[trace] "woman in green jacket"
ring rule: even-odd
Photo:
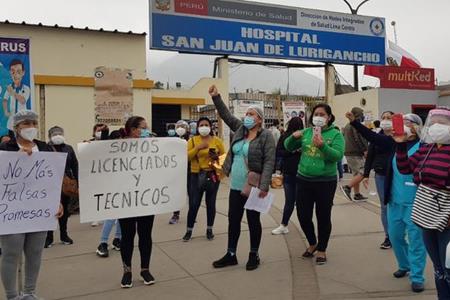
[[[286,150],[292,152],[301,149],[302,154],[298,169],[297,180],[297,189],[296,196],[297,212],[300,224],[308,240],[310,246],[302,256],[308,258],[313,257],[315,252],[317,252],[316,263],[320,265],[327,263],[326,252],[332,228],[331,219],[331,212],[335,193],[337,185],[337,163],[342,159],[344,151],[344,138],[340,131],[332,125],[335,119],[332,113],[330,106],[326,104],[319,104],[314,107],[309,123],[314,126],[301,131],[297,131],[287,138],[284,143]],[[313,215],[314,205],[316,206],[316,214],[318,222],[318,238],[316,237],[314,225],[312,219]]]

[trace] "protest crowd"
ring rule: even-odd
[[[333,226],[332,217],[335,192],[340,189],[348,200],[357,202],[366,201],[361,186],[366,186],[373,171],[381,209],[381,222],[386,236],[380,244],[381,249],[393,249],[398,266],[392,266],[394,278],[409,277],[412,291],[418,293],[425,290],[424,272],[427,256],[431,259],[435,273],[435,282],[439,299],[450,299],[450,274],[446,254],[450,238],[450,108],[442,107],[431,110],[425,122],[417,115],[387,111],[380,114],[379,130],[372,130],[363,123],[364,113],[360,107],[349,107],[346,116],[348,123],[342,131],[335,126],[335,117],[330,106],[324,103],[314,106],[305,124],[301,117],[293,117],[283,130],[278,124],[269,129],[264,128],[264,112],[259,106],[250,106],[242,120],[234,116],[222,99],[215,85],[208,90],[219,116],[233,133],[228,152],[222,139],[214,133],[212,121],[204,116],[191,123],[182,120],[167,128],[167,140],[185,145],[187,168],[185,172],[188,207],[184,237],[180,231],[180,242],[191,243],[194,230],[204,230],[206,239],[213,242],[217,195],[222,179],[229,177],[228,240],[223,256],[211,262],[212,269],[238,265],[237,245],[240,237],[242,220],[245,212],[250,234],[250,250],[246,264],[246,271],[255,271],[261,263],[260,252],[262,232],[261,211],[249,208],[250,201],[269,201],[272,196],[270,190],[273,180],[282,178],[285,198],[285,204],[280,225],[271,232],[276,235],[289,233],[288,225],[295,209],[302,230],[309,245],[299,255],[306,259],[313,259],[318,266],[328,263],[327,251]],[[6,136],[1,137],[0,152],[18,152],[31,157],[42,152],[65,154],[65,165],[62,177],[62,188],[57,210],[51,212],[58,220],[61,244],[68,245],[76,243],[69,236],[68,219],[74,211],[70,200],[82,195],[77,189],[82,177],[75,150],[65,142],[65,130],[57,125],[48,130],[48,142],[37,140],[39,115],[29,110],[21,110],[12,117],[13,130]],[[54,246],[54,231],[30,231],[20,233],[0,235],[1,255],[1,279],[7,299],[37,299],[36,288],[44,249]],[[122,278],[118,283],[123,288],[132,288],[134,272],[132,265],[135,236],[138,235],[138,248],[140,256],[140,270],[137,272],[147,286],[157,282],[151,273],[152,237],[155,215],[149,214],[116,219],[96,220],[91,226],[103,226],[95,252],[99,257],[107,258],[110,250],[120,251],[123,268]],[[83,142],[83,147],[105,142],[160,139],[152,136],[146,119],[134,115],[118,130],[111,131],[106,124],[95,124],[91,138]],[[148,206],[150,202],[164,204],[165,191],[164,187],[158,190],[156,200],[154,191],[148,191],[152,201],[144,195],[126,198],[105,198],[105,207],[114,208],[120,202]],[[206,200],[207,228],[194,228],[203,197]],[[346,186],[340,184],[344,155],[353,178]],[[25,257],[23,290],[18,290],[17,274],[23,252]],[[177,224],[181,217],[180,211],[174,210],[168,224]],[[128,164],[116,166],[111,162],[112,168],[133,168],[130,160]],[[97,161],[101,170],[110,167],[104,162]],[[174,167],[179,161],[169,161],[165,168]],[[4,206],[0,205],[0,218]],[[149,142],[156,149],[158,144]],[[313,221],[315,212],[317,226]]]

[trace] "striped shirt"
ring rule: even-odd
[[[446,145],[438,146],[434,144],[423,144],[416,153],[408,158],[406,143],[398,144],[397,151],[397,162],[399,170],[402,174],[414,174],[414,183],[418,185],[422,184],[426,186],[440,190],[450,191],[450,145]]]

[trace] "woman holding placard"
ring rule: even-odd
[[[124,271],[121,283],[121,288],[130,288],[133,286],[132,279],[132,257],[133,253],[135,236],[137,231],[139,238],[139,249],[141,257],[141,273],[140,273],[145,285],[152,285],[156,281],[149,271],[150,260],[152,251],[152,231],[154,219],[154,215],[147,216],[135,217],[120,219],[119,221],[122,233],[121,248],[120,247]],[[146,137],[147,122],[144,118],[137,116],[133,116],[127,120],[124,130],[124,138],[139,138]]]
[[[206,236],[208,240],[214,240],[213,228],[216,211],[216,198],[220,183],[219,178],[211,165],[213,162],[218,160],[220,155],[225,153],[223,142],[212,133],[212,123],[208,118],[204,117],[199,119],[195,128],[199,129],[196,135],[189,139],[188,144],[188,156],[190,163],[191,170],[190,183],[189,212],[188,210],[187,230],[185,235],[182,240],[186,242],[192,238],[193,227],[196,220],[201,201],[204,193],[207,210],[207,225]]]
[[[332,228],[331,218],[331,214],[335,192],[337,185],[337,163],[343,158],[344,152],[344,138],[342,134],[333,124],[335,118],[329,105],[325,104],[318,104],[313,109],[309,123],[314,126],[303,130],[298,130],[285,140],[284,144],[286,149],[291,152],[301,150],[302,154],[298,167],[297,176],[297,190],[296,195],[297,212],[301,227],[305,234],[310,245],[303,255],[306,258],[312,258],[317,251],[316,264],[321,265],[327,262],[326,252]],[[318,238],[316,235],[313,221],[313,217],[314,205],[318,222]]]
[[[209,92],[220,116],[234,133],[233,139],[226,159],[223,166],[223,171],[231,180],[230,184],[229,207],[228,218],[229,222],[228,237],[228,250],[224,257],[212,263],[215,268],[221,268],[238,264],[236,254],[238,241],[241,231],[241,222],[248,197],[246,193],[247,187],[252,186],[259,189],[259,198],[265,198],[268,194],[275,163],[275,143],[271,132],[263,128],[264,122],[264,114],[262,108],[255,106],[249,107],[243,121],[233,116],[221,98],[215,85],[210,87]],[[252,210],[246,210],[247,219],[250,233],[250,248],[249,259],[246,267],[248,271],[257,269],[261,261],[258,254],[262,233],[262,229],[259,212]]]
[[[36,285],[40,269],[42,253],[44,248],[44,244],[47,236],[47,232],[33,232],[0,236],[2,248],[1,277],[6,294],[6,299],[15,299],[20,296],[17,287],[17,272],[22,254],[25,253],[25,280],[22,299],[37,299],[35,295]],[[36,140],[38,132],[38,115],[32,111],[26,110],[19,112],[13,116],[13,124],[16,138],[0,145],[0,151],[26,152],[29,155],[35,152],[52,152],[52,149],[44,142]],[[63,216],[63,209],[61,205],[57,214],[58,219]]]

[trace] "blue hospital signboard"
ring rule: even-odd
[[[192,53],[220,55],[230,55],[318,61],[346,64],[385,65],[385,20],[381,18],[275,5],[248,1],[214,0],[150,0],[150,48],[154,49]]]

